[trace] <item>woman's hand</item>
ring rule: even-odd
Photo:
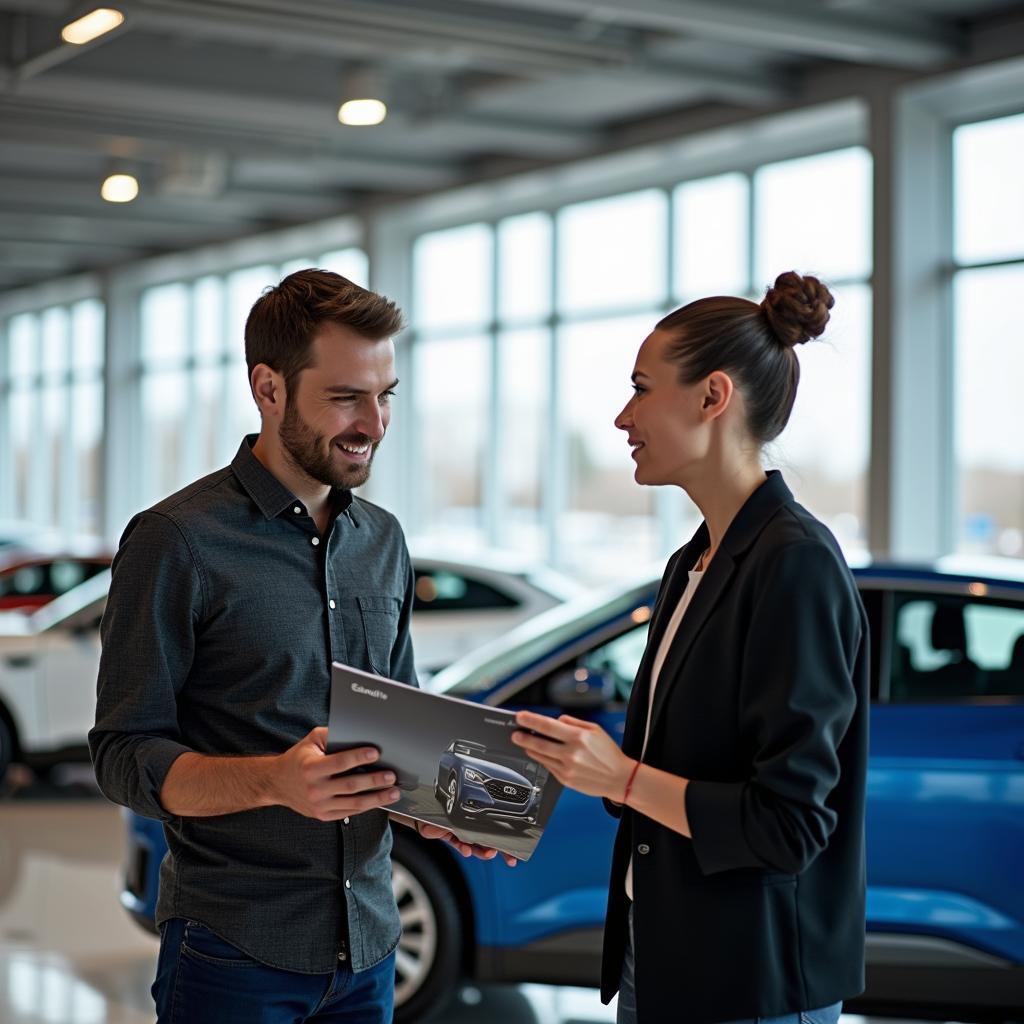
[[[519,731],[512,733],[512,740],[533,759],[545,767],[564,785],[588,795],[621,801],[635,762],[624,754],[611,736],[597,725],[564,714],[557,719],[522,710],[516,714],[517,725],[541,734],[546,738]]]

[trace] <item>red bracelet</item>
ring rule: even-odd
[[[626,785],[622,802],[624,806],[627,804],[628,800],[634,780],[641,762],[638,760],[635,762],[628,779]]]

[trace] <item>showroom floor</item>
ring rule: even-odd
[[[149,993],[158,943],[129,920],[117,900],[123,837],[119,811],[96,794],[85,768],[61,771],[56,785],[38,785],[16,769],[0,799],[0,1021],[4,1024],[151,1024],[153,1018]],[[441,1024],[473,1024],[484,1019],[491,1024],[601,1024],[614,1021],[614,1006],[603,1007],[594,990],[527,985],[466,987]],[[845,1016],[841,1024],[861,1024],[863,1018]]]

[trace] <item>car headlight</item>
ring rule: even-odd
[[[464,778],[468,781],[481,784],[485,783],[485,778],[481,773],[469,768],[464,768],[463,770]]]

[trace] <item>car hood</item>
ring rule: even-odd
[[[532,783],[522,775],[498,763],[460,754],[455,755],[462,765],[477,769],[483,774],[489,777],[500,781],[514,783],[521,786],[532,787]]]

